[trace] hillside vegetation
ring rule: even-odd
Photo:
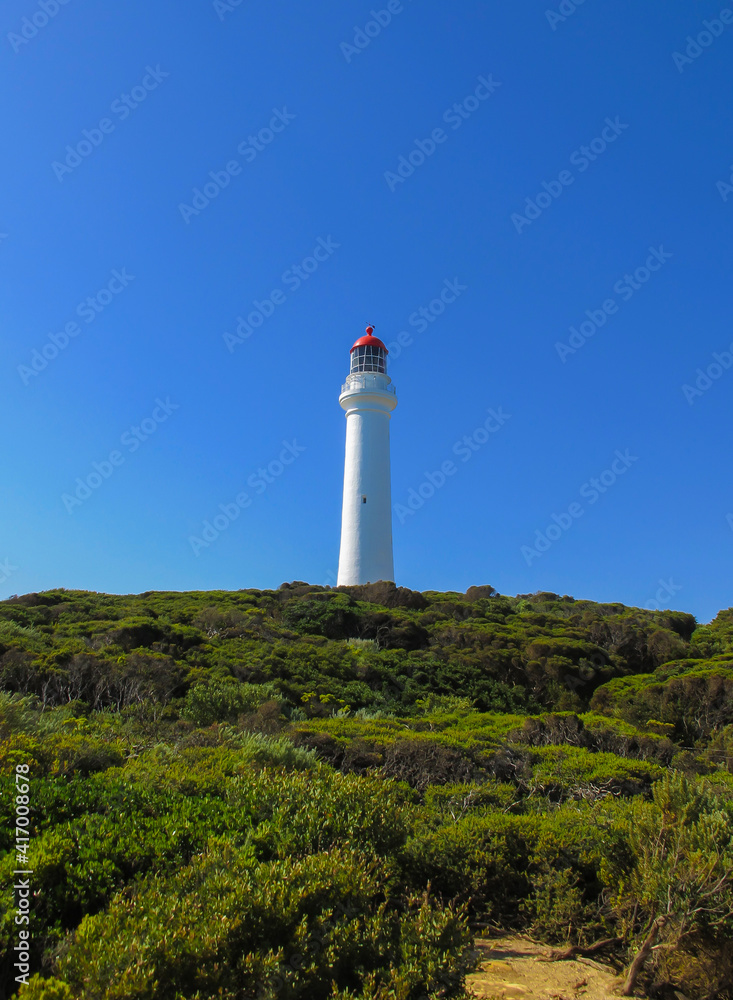
[[[16,766],[27,765],[31,817],[31,973],[17,993],[22,1000],[207,1000],[211,997],[356,1000],[410,1000],[462,996],[476,932],[521,931],[557,950],[586,949],[617,968],[620,987],[670,999],[675,988],[694,1000],[733,996],[733,608],[701,627],[690,614],[602,605],[546,593],[507,598],[485,585],[459,593],[417,593],[385,584],[332,590],[294,582],[275,590],[118,596],[60,590],[0,602],[0,869],[0,990],[14,993]]]

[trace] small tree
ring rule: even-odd
[[[631,940],[634,955],[622,993],[625,997],[632,994],[637,980],[649,958],[658,948],[674,949],[686,938],[698,933],[715,934],[733,929],[733,818],[705,783],[692,781],[680,772],[669,772],[653,788],[653,802],[634,802],[623,822],[624,831],[631,854],[631,867],[617,863],[611,875],[612,901],[626,936]]]

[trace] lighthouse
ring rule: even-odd
[[[397,402],[395,389],[387,373],[387,348],[374,334],[374,327],[368,326],[365,335],[356,341],[350,352],[350,370],[338,400],[346,415],[346,443],[341,542],[337,586],[346,586],[394,580],[392,528],[390,459],[390,419]]]

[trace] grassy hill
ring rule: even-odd
[[[522,930],[550,944],[586,947],[607,938],[602,954],[622,972],[647,947],[637,986],[661,997],[674,986],[693,999],[733,996],[733,886],[733,609],[700,627],[691,615],[598,604],[546,593],[507,598],[485,585],[458,593],[418,593],[384,584],[333,590],[294,582],[274,591],[165,593],[119,596],[60,590],[0,602],[0,782],[3,792],[0,990],[16,990],[15,815],[19,766],[27,776],[32,838],[27,858],[34,893],[29,918],[31,975],[18,996],[40,1000],[243,997],[376,1000],[461,996],[473,933],[486,927]]]

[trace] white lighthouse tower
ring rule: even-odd
[[[389,426],[392,412],[397,404],[395,388],[386,372],[388,350],[382,341],[373,336],[373,326],[368,326],[364,337],[357,340],[351,350],[350,372],[340,394],[339,401],[346,414],[346,446],[341,543],[337,586],[346,586],[394,580],[392,528]]]

